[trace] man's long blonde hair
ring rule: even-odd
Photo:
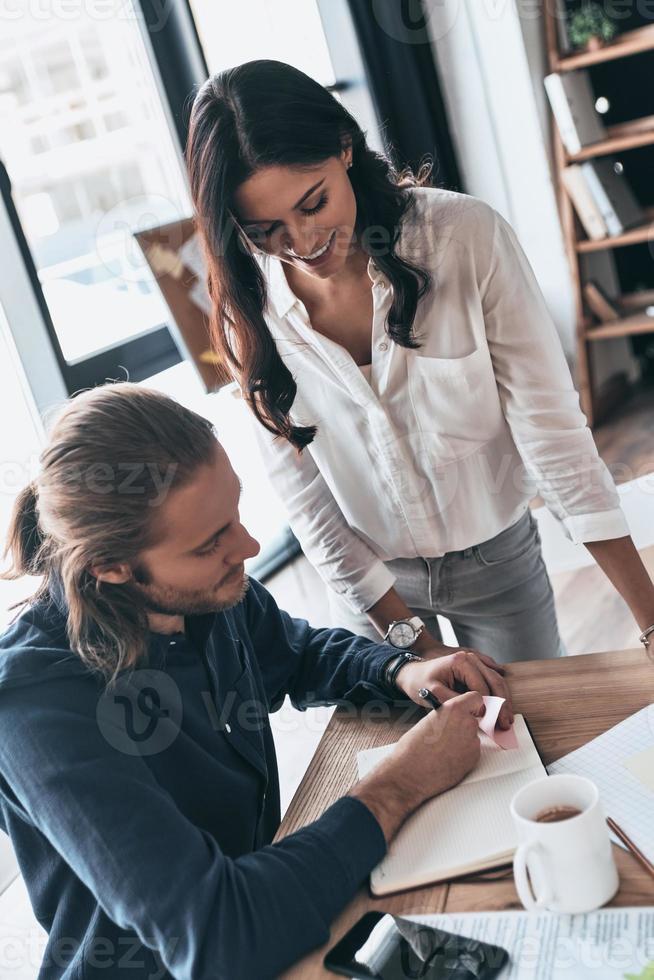
[[[113,383],[84,392],[68,401],[57,417],[41,456],[38,476],[22,490],[14,504],[5,553],[12,563],[2,577],[42,576],[42,583],[30,602],[48,597],[55,575],[62,585],[68,608],[67,630],[70,646],[90,669],[101,672],[111,685],[121,670],[135,666],[146,652],[147,620],[142,598],[132,583],[116,585],[100,581],[90,572],[91,567],[128,563],[135,567],[140,552],[157,540],[159,507],[169,492],[189,482],[198,467],[210,463],[217,443],[212,423],[162,394],[131,383]]]

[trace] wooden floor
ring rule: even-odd
[[[569,655],[637,647],[639,631],[628,607],[609,582],[598,566],[594,565],[550,576],[555,596],[560,632]],[[654,579],[654,546],[641,550],[641,556]]]
[[[637,645],[637,630],[629,609],[596,565],[551,576],[556,600],[560,629],[569,654],[627,648]],[[622,484],[654,472],[654,387],[650,386],[640,391],[607,422],[594,432],[596,444],[616,483]],[[643,550],[641,554],[654,579],[654,546]]]
[[[614,414],[610,422],[605,423],[595,431],[594,436],[600,454],[610,469],[616,483],[620,484],[647,474],[654,471],[654,384],[639,391],[633,398]]]

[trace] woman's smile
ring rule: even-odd
[[[333,246],[336,239],[336,230],[334,230],[327,241],[320,247],[308,256],[300,255],[290,250],[286,250],[286,255],[292,259],[299,261],[303,264],[313,267],[328,259],[331,255],[333,251]]]

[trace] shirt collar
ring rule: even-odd
[[[299,300],[290,288],[285,276],[281,260],[265,253],[260,253],[255,256],[261,267],[266,283],[269,304],[280,318],[285,317],[292,308]]]

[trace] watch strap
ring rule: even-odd
[[[384,680],[389,689],[395,694],[398,690],[396,683],[396,678],[400,670],[406,663],[414,661],[422,661],[423,657],[407,652],[402,652],[389,659],[384,666]]]

